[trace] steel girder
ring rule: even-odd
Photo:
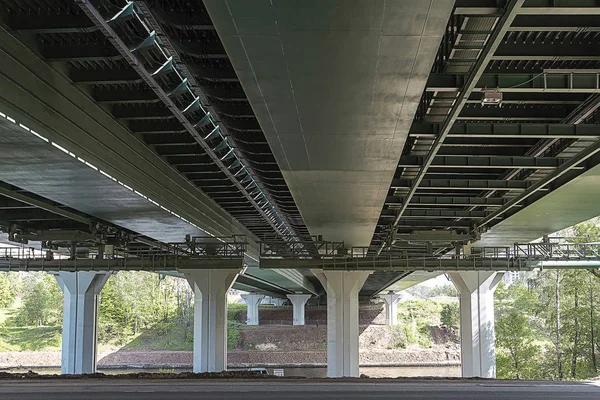
[[[466,156],[436,156],[429,165],[431,168],[453,168],[457,167],[464,168],[492,168],[509,169],[513,168],[524,169],[553,169],[558,167],[565,161],[561,159],[552,157],[521,157],[491,156],[487,157],[483,156],[474,157]],[[398,167],[409,168],[418,168],[425,164],[425,157],[421,156],[402,156],[399,161]]]
[[[503,93],[518,92],[568,93],[592,93],[600,91],[600,69],[596,70],[582,70],[573,72],[564,70],[549,70],[545,72],[534,74],[525,74],[518,72],[514,73],[496,74],[487,73],[482,75],[473,91],[480,91],[484,88],[499,88]],[[464,85],[466,75],[444,74],[431,74],[428,79],[427,90],[432,92],[459,91]],[[585,49],[578,49],[570,44],[569,49],[574,54],[586,54],[586,59],[593,58],[594,54]],[[524,54],[534,54],[532,53],[524,50]],[[536,59],[532,56],[527,56],[527,59]],[[593,48],[598,49],[598,45],[594,44]],[[553,45],[553,50],[557,47]],[[533,47],[538,48],[537,44]]]
[[[497,124],[455,123],[449,132],[448,137],[463,138],[495,138],[518,139],[563,139],[600,138],[600,131],[597,124],[581,124],[577,125],[567,124],[534,124],[530,123],[514,124]],[[440,128],[439,124],[414,123],[411,128],[410,135],[415,137],[432,138],[438,134]]]

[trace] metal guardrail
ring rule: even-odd
[[[343,249],[343,242],[316,242],[313,249],[318,249],[317,256],[306,254],[307,243],[299,242],[297,248],[285,242],[261,242],[260,268],[306,268],[332,270],[445,271],[460,270],[529,270],[535,268],[600,268],[600,242],[585,243],[567,242],[545,242],[516,244],[511,247],[472,247],[470,254],[419,257],[387,255],[374,256],[367,253],[367,249],[349,252]],[[247,244],[243,235],[225,238],[191,238],[181,243],[171,243],[164,249],[150,252],[146,250],[95,254],[74,259],[64,256],[57,256],[43,250],[21,247],[0,247],[0,270],[8,271],[51,270],[146,270],[151,271],[196,269],[203,268],[242,268]]]
[[[500,271],[515,270],[528,270],[541,267],[590,268],[600,268],[600,243],[544,242],[538,243],[516,244],[512,247],[472,247],[470,254],[448,255],[440,256],[428,255],[419,257],[415,256],[403,256],[382,254],[376,257],[371,254],[354,252],[350,255],[338,254],[333,254],[329,256],[289,258],[269,255],[260,259],[261,268],[303,268],[333,270],[369,270],[412,271],[416,270],[431,271],[476,270],[496,270]]]
[[[107,271],[129,270],[168,271],[191,269],[214,268],[240,268],[244,266],[244,260],[247,244],[245,236],[236,235],[229,237],[188,237],[185,242],[167,244],[160,249],[134,248],[106,251],[108,246],[97,248],[93,247],[83,256],[71,257],[48,250],[25,247],[0,246],[0,271],[31,271],[35,270],[58,271],[98,270]]]

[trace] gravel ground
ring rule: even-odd
[[[360,363],[397,363],[401,364],[428,363],[434,363],[460,362],[459,352],[442,348],[433,349],[371,350],[360,352]],[[135,365],[177,366],[186,367],[192,364],[192,352],[182,351],[119,351],[112,353],[99,355],[98,365],[102,366]],[[228,356],[228,362],[232,364],[249,364],[326,363],[326,351],[229,351]],[[10,352],[8,353],[0,353],[0,368],[14,367],[51,366],[60,366],[60,352]]]

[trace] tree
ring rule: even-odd
[[[5,308],[10,306],[14,303],[15,297],[15,293],[12,288],[7,273],[0,273],[0,308]]]
[[[530,379],[533,378],[533,374],[536,356],[540,350],[538,346],[532,344],[532,332],[528,322],[528,318],[518,311],[513,311],[499,319],[496,325],[497,345],[502,349],[506,350],[508,363],[504,362],[504,355],[501,351],[498,357],[499,369],[499,375],[503,378]]]
[[[460,312],[458,303],[449,303],[443,305],[440,314],[440,320],[442,324],[447,327],[458,327],[460,323]]]
[[[54,277],[44,272],[30,273],[24,281],[23,303],[17,314],[16,319],[20,325],[28,325],[43,326],[51,324],[59,323],[62,318],[62,310],[63,296],[59,286]]]

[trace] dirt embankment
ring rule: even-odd
[[[261,308],[259,314],[259,323],[265,325],[291,325],[293,320],[293,310],[291,306],[285,307]],[[364,305],[360,307],[359,320],[359,325],[380,324],[385,324],[385,313],[380,305]],[[320,325],[326,325],[327,321],[327,306],[307,306],[305,310],[305,321],[307,326]],[[246,311],[239,311],[237,318],[239,322],[245,323],[247,316]]]
[[[233,350],[228,352],[228,363],[233,364],[281,364],[304,363],[326,363],[327,336],[326,315],[326,307],[310,308],[306,309],[307,326],[280,325],[277,321],[292,322],[292,307],[283,308],[261,309],[259,326],[242,326],[240,330],[240,339]],[[431,348],[422,348],[411,344],[403,348],[403,337],[406,333],[402,326],[386,326],[383,310],[380,306],[361,307],[360,318],[360,333],[359,340],[361,364],[393,363],[398,364],[431,364],[460,362],[460,347],[457,332],[437,327],[430,327]],[[151,365],[171,367],[190,367],[193,361],[192,352],[184,351],[121,351],[99,354],[99,366],[138,365]],[[13,366],[60,366],[60,352],[38,352],[14,352],[0,353],[0,367]],[[242,322],[245,318],[245,313],[240,312],[239,318]]]

